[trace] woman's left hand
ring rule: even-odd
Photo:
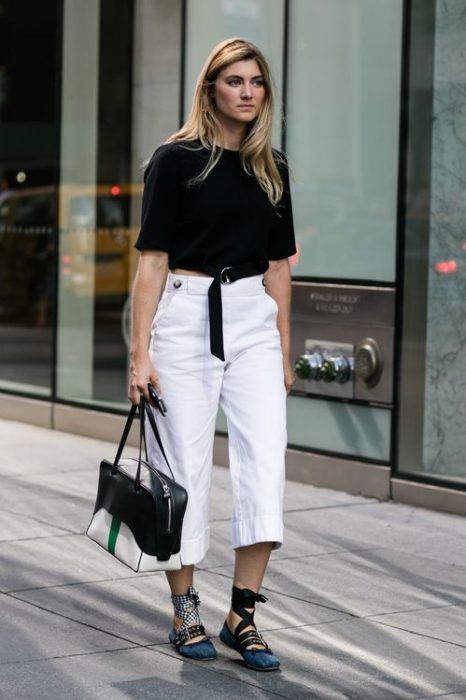
[[[287,393],[289,394],[295,381],[295,377],[294,370],[292,364],[290,360],[284,360],[284,381]]]

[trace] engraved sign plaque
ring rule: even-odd
[[[359,353],[356,368],[362,372],[351,372],[351,381],[344,384],[319,380],[319,372],[314,371],[308,379],[300,378],[307,374],[302,370],[294,386],[295,391],[309,395],[338,397],[347,400],[354,400],[391,405],[393,398],[393,356],[395,309],[395,290],[391,288],[351,285],[293,282],[292,317],[292,361],[300,362],[299,367],[305,367],[308,355],[315,361],[315,356],[323,352],[333,362],[347,360],[353,367],[355,353]],[[375,348],[380,367],[373,381],[364,380],[366,369],[363,364],[371,359],[361,354],[361,341]],[[332,360],[332,348],[339,345],[345,348],[346,356]]]

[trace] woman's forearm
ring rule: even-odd
[[[149,383],[153,385],[158,393],[162,393],[156,370],[149,356],[150,331],[153,317],[163,291],[168,271],[168,255],[160,251],[144,251],[140,257],[132,291],[130,360],[129,373],[129,398],[134,404],[138,404],[142,393],[149,402],[148,387]]]
[[[264,275],[266,283],[266,289],[276,302],[278,306],[277,326],[280,334],[280,338],[283,357],[288,360],[290,356],[290,318],[291,296],[291,277],[288,259],[274,261],[270,261],[270,266]]]
[[[291,274],[288,259],[284,259],[276,261],[270,261],[270,266],[264,275],[266,283],[267,292],[274,298],[278,306],[277,325],[280,335],[280,340],[283,358],[284,381],[287,393],[289,394],[295,381],[295,376],[291,361],[290,327],[291,323]]]
[[[131,333],[130,356],[134,357],[148,352],[151,326],[154,315],[165,285],[168,269],[167,254],[153,251],[145,251],[141,255],[132,290],[131,325]]]

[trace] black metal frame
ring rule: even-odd
[[[281,147],[282,151],[286,152],[287,122],[287,107],[288,85],[288,77],[289,33],[290,11],[290,0],[284,0],[283,27],[283,44],[282,67],[282,101],[281,105],[282,109],[281,130]]]
[[[187,14],[187,0],[181,0],[180,15],[181,24],[180,33],[180,78],[179,82],[180,86],[179,91],[179,128],[181,128],[184,122],[185,102],[185,91],[186,73],[185,69],[186,53],[186,36]]]
[[[410,58],[411,42],[411,0],[403,0],[402,35],[401,77],[400,86],[400,106],[398,164],[397,220],[396,243],[396,276],[395,319],[393,381],[393,406],[391,428],[390,460],[393,472],[397,470],[399,405],[400,395],[400,370],[402,335],[404,288],[404,263],[406,218],[409,118]]]
[[[56,209],[57,217],[57,224],[55,229],[54,250],[54,264],[55,268],[54,287],[54,300],[51,317],[52,329],[51,368],[51,377],[50,398],[45,400],[55,401],[57,390],[57,368],[58,346],[58,319],[59,297],[59,271],[60,267],[59,252],[60,235],[59,226],[59,212],[58,205]],[[58,20],[56,29],[57,53],[56,59],[58,75],[62,74],[63,54],[63,36],[64,0],[56,0]],[[61,81],[58,80],[56,86],[56,92],[55,96],[58,125],[57,129],[58,133],[58,142],[61,143],[62,123]],[[58,187],[61,180],[61,171],[60,158],[58,158],[56,174],[57,196],[57,206],[58,204]]]
[[[466,483],[451,480],[447,477],[444,477],[427,473],[415,472],[397,472],[392,474],[392,478],[402,481],[421,484],[448,489],[464,493],[466,490]]]
[[[341,404],[361,406],[376,408],[392,411],[392,404],[385,403],[378,401],[369,401],[365,399],[349,398],[308,392],[301,390],[292,390],[291,394],[299,398],[310,398],[314,400]]]

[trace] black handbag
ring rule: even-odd
[[[138,407],[134,404],[130,410],[114,461],[102,460],[100,470],[97,495],[92,519],[87,531],[88,536],[111,554],[135,571],[160,571],[181,569],[180,553],[182,524],[187,504],[188,495],[186,489],[176,482],[166,456],[152,411],[142,395],[139,406],[140,429],[139,458],[120,459]],[[171,478],[148,462],[145,434],[145,415],[170,472]],[[146,460],[142,460],[142,447],[144,443]]]

